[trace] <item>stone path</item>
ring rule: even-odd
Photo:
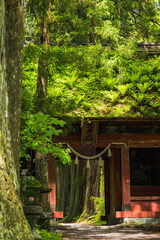
[[[144,231],[140,230],[136,230],[124,229],[123,225],[105,226],[97,226],[82,224],[58,224],[57,226],[53,227],[53,231],[59,232],[63,234],[62,235],[63,240],[104,240],[108,239],[117,240],[135,240],[133,239],[140,240],[160,240],[160,234],[158,231],[157,233]]]

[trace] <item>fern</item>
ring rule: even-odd
[[[139,108],[142,113],[145,113],[146,111],[146,106],[140,106],[140,108]]]
[[[108,78],[110,79],[106,79],[107,84],[107,88],[113,90],[116,84],[116,79],[114,78]]]
[[[141,73],[140,72],[136,73],[138,72],[134,73],[132,73],[131,78],[131,82],[135,83],[133,82],[139,82],[140,77]]]
[[[108,93],[107,99],[108,98],[112,104],[116,102],[119,96],[119,92],[111,91]]]
[[[118,117],[125,115],[124,114],[124,109],[121,107],[116,107],[115,116]]]
[[[131,87],[133,85],[129,84],[124,84],[126,85],[119,85],[116,87],[121,95],[124,96],[126,95],[128,91]]]
[[[138,82],[137,87],[141,93],[145,93],[150,91],[152,88],[152,84],[149,82],[144,82],[146,83],[141,84],[143,83],[139,83]]]
[[[160,89],[160,82],[156,81],[154,84],[154,88],[159,89]]]
[[[73,71],[71,76],[71,73],[70,76],[66,76],[65,83],[65,85],[69,87],[70,88],[72,88],[76,86],[77,74],[77,72],[75,71]]]
[[[158,101],[153,101],[153,103],[152,101],[150,105],[154,108],[160,108],[160,102]]]
[[[144,83],[148,81],[149,83],[150,79],[149,75],[150,74],[141,76],[138,82],[140,83]]]
[[[144,103],[145,99],[146,99],[146,95],[141,93],[133,93],[132,95],[134,99],[137,103]]]

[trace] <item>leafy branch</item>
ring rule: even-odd
[[[25,126],[23,126],[23,128],[21,132],[21,157],[25,157],[25,158],[29,159],[29,155],[27,153],[28,149],[32,149],[41,153],[49,154],[49,153],[60,159],[63,163],[68,163],[70,162],[69,149],[65,149],[59,144],[53,145],[53,141],[52,139],[53,135],[58,136],[62,133],[62,129],[61,129],[65,124],[66,123],[62,120],[58,120],[57,118],[53,118],[48,115],[43,114],[44,113],[40,112],[26,116]]]

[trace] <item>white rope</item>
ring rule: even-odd
[[[93,156],[86,156],[79,153],[74,149],[66,142],[60,142],[60,144],[64,144],[67,145],[70,150],[77,156],[83,159],[90,160],[92,160],[98,158],[104,154],[110,147],[112,145],[124,145],[127,149],[127,145],[125,143],[113,142],[109,143],[105,149],[101,152],[100,153]]]

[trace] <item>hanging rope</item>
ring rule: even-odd
[[[90,160],[91,160],[101,157],[107,150],[111,151],[110,148],[111,145],[124,145],[127,149],[127,145],[125,143],[113,142],[109,143],[105,149],[98,154],[97,154],[93,156],[86,156],[79,153],[68,144],[69,143],[64,142],[60,142],[60,144],[64,145],[63,144],[67,145],[70,150],[77,156],[83,159]]]

